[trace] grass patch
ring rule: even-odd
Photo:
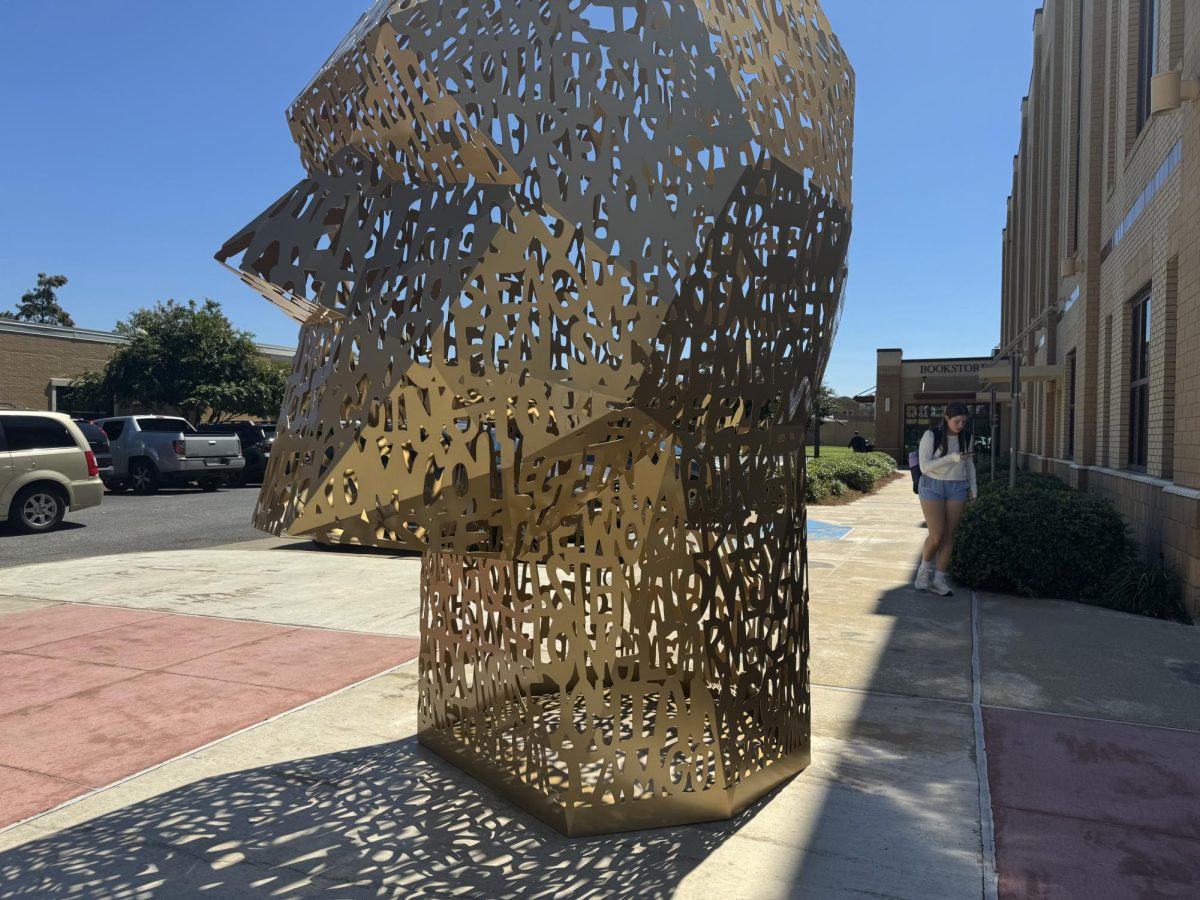
[[[842,447],[822,445],[820,459],[855,455],[851,449],[847,447]],[[814,458],[814,449],[811,444],[806,446],[806,456],[811,459]]]

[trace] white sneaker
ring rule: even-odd
[[[953,596],[953,591],[948,581],[948,578],[945,572],[938,571],[934,577],[930,589],[932,592],[941,596]]]
[[[933,568],[922,565],[919,570],[914,583],[914,588],[919,591],[929,591],[931,584],[931,580],[933,576]]]

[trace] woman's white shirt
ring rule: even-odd
[[[971,458],[964,458],[961,451],[959,435],[950,434],[947,438],[947,453],[943,456],[934,454],[939,450],[936,445],[933,430],[927,430],[921,439],[919,447],[919,463],[922,474],[937,480],[965,480],[969,482],[971,495],[975,496],[977,492],[975,465]]]

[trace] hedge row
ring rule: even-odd
[[[895,460],[886,453],[875,452],[869,453],[807,460],[806,503],[817,503],[829,497],[841,496],[849,490],[869,492],[880,479],[897,471]]]
[[[980,499],[966,507],[955,537],[951,575],[966,586],[1004,593],[1076,600],[1153,617],[1189,621],[1182,603],[1177,577],[1163,563],[1149,564],[1139,561],[1126,524],[1109,500],[1075,490],[1050,474],[1020,472],[1015,489],[1009,489],[1007,479],[980,483]]]

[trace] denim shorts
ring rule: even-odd
[[[941,480],[922,475],[919,482],[918,491],[920,500],[961,501],[967,501],[969,497],[970,486],[968,480]]]

